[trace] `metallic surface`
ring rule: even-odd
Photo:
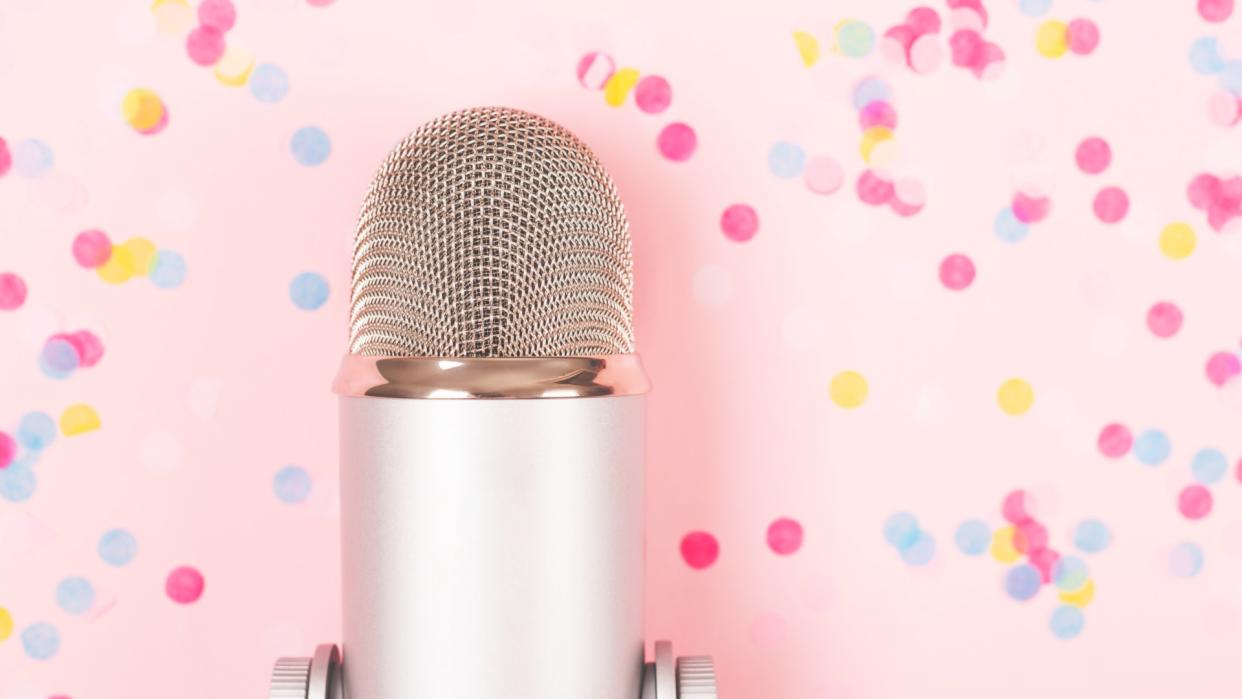
[[[342,699],[342,694],[339,650],[335,644],[321,644],[315,650],[313,657],[283,657],[277,660],[273,671],[269,688],[269,699]]]
[[[306,699],[311,667],[311,659],[302,657],[281,657],[276,661],[270,681],[269,688],[269,699]]]
[[[677,658],[676,665],[678,696],[682,699],[717,699],[716,678],[713,659],[709,656],[682,656]]]
[[[370,356],[474,357],[551,357],[619,355],[633,352],[631,301],[632,265],[628,224],[613,182],[590,150],[568,130],[542,117],[508,108],[475,108],[452,113],[425,124],[398,145],[381,166],[365,198],[357,227],[352,269],[350,352]]]
[[[456,399],[469,398],[499,399],[546,398],[574,398],[642,394],[650,388],[638,356],[631,354],[605,357],[522,358],[448,358],[414,357],[391,358],[345,355],[332,389],[339,395],[402,398]]]
[[[639,695],[643,657],[643,395],[579,400],[400,400],[370,397],[341,397],[342,483],[343,644],[345,695],[350,699],[526,699],[632,699]]]

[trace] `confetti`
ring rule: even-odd
[[[1234,4],[1233,0],[1198,0],[1197,6],[1200,16],[1208,22],[1217,23],[1227,20],[1231,15],[1233,10]]]
[[[1075,151],[1075,160],[1080,170],[1087,174],[1098,174],[1104,171],[1111,162],[1111,149],[1107,141],[1098,137],[1090,137],[1080,142]]]
[[[1098,192],[1093,203],[1093,209],[1097,217],[1104,223],[1115,223],[1121,221],[1125,216],[1129,207],[1128,197],[1124,191],[1117,187],[1107,187]]]
[[[113,566],[123,566],[133,561],[137,553],[137,541],[133,534],[124,529],[113,529],[104,533],[100,539],[98,546],[98,553],[101,559],[106,563]]]
[[[1089,579],[1080,589],[1072,591],[1062,591],[1058,593],[1058,598],[1064,603],[1080,609],[1089,605],[1094,598],[1095,590],[1095,582]]]
[[[875,34],[871,26],[863,22],[855,20],[845,20],[838,23],[835,29],[835,37],[834,50],[850,58],[863,58],[870,54],[875,44]]]
[[[202,0],[198,6],[197,15],[200,25],[214,29],[221,33],[227,33],[234,25],[236,21],[236,10],[231,0]]]
[[[793,178],[802,174],[806,160],[806,153],[800,146],[787,142],[782,141],[775,143],[769,151],[767,160],[769,168],[773,175],[783,179]]]
[[[1140,433],[1133,443],[1133,450],[1136,457],[1141,463],[1150,466],[1156,466],[1162,464],[1169,457],[1172,447],[1169,439],[1164,432],[1154,429],[1147,429]]]
[[[974,264],[970,258],[962,254],[951,254],[942,260],[939,270],[939,277],[942,284],[947,288],[954,291],[960,291],[966,289],[973,283],[976,272]]]
[[[19,308],[24,304],[27,294],[27,288],[23,279],[14,272],[0,273],[0,310],[10,311]]]
[[[191,604],[200,599],[205,587],[204,577],[198,569],[188,566],[184,566],[173,569],[168,575],[165,584],[165,592],[170,599],[179,604]]]
[[[812,35],[806,32],[800,31],[793,31],[793,38],[800,58],[804,66],[808,68],[818,62],[820,55],[820,50],[818,40]]]
[[[50,147],[45,143],[36,139],[27,139],[16,144],[11,152],[14,171],[20,176],[28,178],[35,178],[40,177],[50,171],[54,162],[54,156]]]
[[[808,159],[803,170],[804,183],[809,190],[817,194],[824,195],[831,194],[839,190],[844,181],[844,171],[840,163],[834,158],[827,156],[819,156]]]
[[[1205,517],[1212,511],[1213,499],[1210,491],[1202,485],[1195,484],[1186,487],[1178,495],[1178,509],[1182,515],[1188,519],[1197,520]]]
[[[67,613],[74,615],[80,615],[85,613],[93,606],[95,599],[95,590],[91,583],[84,578],[75,576],[63,579],[57,586],[55,594],[58,606]]]
[[[7,433],[0,431],[0,469],[7,468],[12,462],[17,449],[17,441]]]
[[[709,567],[715,563],[719,555],[719,545],[715,537],[709,533],[701,531],[697,531],[686,534],[681,541],[680,548],[681,555],[686,564],[696,570],[701,570]]]
[[[721,216],[720,227],[726,238],[735,242],[746,242],[753,238],[758,231],[759,221],[756,211],[747,204],[733,204],[725,209]]]
[[[1003,412],[1012,416],[1022,415],[1030,409],[1034,402],[1034,391],[1028,382],[1019,378],[1013,378],[1004,382],[997,391],[997,402]]]
[[[1156,336],[1160,338],[1168,338],[1174,336],[1181,328],[1183,321],[1183,314],[1179,307],[1170,302],[1158,302],[1149,309],[1146,320],[1149,330]]]
[[[3,607],[0,607],[0,642],[3,642],[10,637],[14,628],[14,622],[10,612]]]
[[[799,550],[803,542],[803,529],[801,524],[796,520],[788,518],[779,518],[770,524],[767,533],[767,542],[771,550],[780,555],[791,555]]]
[[[279,66],[269,63],[265,63],[257,66],[252,70],[249,79],[249,89],[252,95],[258,102],[271,104],[279,102],[287,96],[289,89],[289,80],[286,74]]]
[[[255,65],[255,56],[247,50],[236,46],[229,46],[214,67],[213,73],[219,83],[228,87],[240,87],[245,86]]]
[[[964,554],[970,556],[978,556],[984,554],[988,550],[992,540],[992,531],[985,521],[973,519],[961,523],[955,532],[954,541],[959,550]]]
[[[1041,55],[1048,58],[1061,58],[1069,49],[1068,27],[1065,23],[1055,20],[1049,20],[1041,24],[1036,35],[1036,48]]]
[[[331,144],[328,136],[323,130],[315,126],[305,126],[297,130],[293,135],[290,141],[290,150],[297,162],[305,166],[318,166],[327,160],[331,150]]]
[[[657,146],[659,151],[666,159],[676,162],[683,162],[689,159],[695,151],[697,146],[697,138],[694,130],[688,124],[677,122],[669,124],[662,129],[657,138]]]
[[[1042,584],[1042,579],[1039,571],[1029,564],[1022,564],[1011,567],[1005,577],[1004,584],[1006,593],[1016,601],[1025,601],[1031,599],[1037,594]]]
[[[604,97],[606,104],[615,107],[619,107],[624,104],[630,93],[639,81],[639,72],[632,68],[622,68],[615,71],[605,84],[604,91]]]
[[[1191,256],[1196,246],[1196,236],[1192,226],[1182,222],[1173,222],[1162,229],[1159,240],[1159,246],[1163,254],[1171,260],[1181,260]]]
[[[225,36],[222,32],[211,26],[200,25],[187,34],[186,45],[186,51],[193,62],[204,67],[214,66],[222,57],[226,48]]]
[[[1206,36],[1198,39],[1192,44],[1189,54],[1189,59],[1192,69],[1197,73],[1204,75],[1216,74],[1224,68],[1224,61],[1221,55],[1218,40],[1214,37]]]
[[[1191,462],[1191,469],[1192,475],[1197,482],[1203,485],[1211,485],[1223,480],[1228,470],[1228,460],[1224,453],[1217,449],[1211,448],[1205,448],[1196,453]]]
[[[85,404],[75,404],[65,409],[60,418],[60,426],[62,434],[66,436],[74,436],[82,434],[98,429],[101,425],[100,418],[94,409]]]
[[[1049,622],[1051,631],[1056,638],[1064,640],[1072,639],[1080,634],[1085,624],[1085,617],[1082,611],[1077,606],[1063,605],[1057,607],[1052,614]]]
[[[1029,225],[1020,221],[1011,206],[1007,206],[997,213],[993,223],[993,231],[1000,240],[1007,243],[1015,243],[1020,242],[1028,236],[1030,231]]]
[[[160,250],[156,254],[151,264],[149,276],[153,284],[159,289],[171,289],[179,287],[185,280],[187,273],[187,268],[185,260],[179,253],[169,250]]]
[[[85,268],[92,269],[97,268],[106,262],[112,254],[112,244],[106,234],[101,231],[92,229],[81,232],[75,238],[72,245],[72,253],[78,264]]]
[[[56,655],[59,650],[61,642],[60,633],[54,625],[44,622],[38,622],[28,626],[21,632],[21,641],[27,656],[35,660],[47,660]]]
[[[1080,522],[1075,528],[1073,534],[1073,543],[1080,551],[1090,554],[1098,553],[1106,549],[1111,544],[1112,534],[1108,527],[1101,521],[1094,519],[1087,519]]]
[[[1101,430],[1097,442],[1097,446],[1103,455],[1110,458],[1121,458],[1128,454],[1134,441],[1131,432],[1125,425],[1114,423],[1106,426]]]
[[[865,402],[869,391],[868,383],[862,375],[854,371],[842,371],[834,376],[830,383],[830,396],[832,401],[841,408],[852,409],[859,407]]]
[[[635,103],[642,112],[650,114],[657,114],[666,110],[671,103],[672,97],[671,86],[665,78],[655,75],[648,75],[639,80],[634,89]]]
[[[1204,555],[1202,549],[1197,545],[1191,542],[1181,542],[1172,549],[1169,555],[1169,568],[1174,576],[1182,578],[1191,578],[1197,576],[1204,564]]]
[[[1211,383],[1217,386],[1223,386],[1230,381],[1242,371],[1242,360],[1232,352],[1217,352],[1210,357],[1205,368],[1206,375]]]
[[[1099,30],[1096,24],[1090,20],[1081,18],[1070,21],[1066,29],[1068,47],[1071,52],[1080,55],[1087,55],[1093,52],[1099,44],[1100,38]]]
[[[310,494],[312,486],[312,481],[310,475],[304,468],[297,466],[286,466],[278,471],[275,476],[273,486],[277,498],[286,504],[296,504],[304,502]]]
[[[918,538],[920,531],[919,525],[916,517],[909,512],[899,512],[892,515],[885,520],[883,527],[883,534],[886,541],[892,546],[903,551],[913,545]]]

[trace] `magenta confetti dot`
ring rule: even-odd
[[[104,349],[101,340],[92,332],[85,330],[81,330],[70,334],[57,334],[52,338],[62,339],[72,345],[79,358],[79,366],[85,368],[93,367],[103,357]]]
[[[1019,525],[1033,519],[1036,506],[1034,500],[1031,495],[1021,489],[1012,491],[1006,495],[1002,503],[1002,516],[1012,524]]]
[[[222,33],[228,32],[234,26],[236,19],[236,10],[231,0],[203,0],[199,6],[197,13],[200,24],[213,28]]]
[[[1153,305],[1149,310],[1147,316],[1147,325],[1151,332],[1159,338],[1169,338],[1176,334],[1182,326],[1183,314],[1179,307],[1170,302],[1160,302]]]
[[[961,254],[951,254],[943,259],[940,265],[939,276],[941,283],[947,288],[954,291],[960,291],[970,287],[976,275],[976,270],[973,262],[968,256]]]
[[[1205,209],[1215,202],[1221,197],[1223,186],[1218,177],[1208,173],[1201,173],[1193,178],[1187,189],[1188,199],[1195,208]]]
[[[874,100],[865,105],[859,114],[860,127],[864,130],[877,126],[881,126],[890,129],[895,129],[897,124],[897,115],[893,107],[883,100]]]
[[[931,33],[939,33],[941,26],[941,21],[939,15],[934,9],[924,6],[914,8],[908,12],[905,24],[915,33],[916,37]]]
[[[175,569],[169,573],[165,585],[165,591],[169,598],[180,604],[189,604],[198,600],[204,591],[205,583],[203,575],[194,567],[184,566]]]
[[[27,288],[23,279],[14,273],[0,273],[0,310],[14,310],[22,306],[27,296]]]
[[[1235,470],[1235,476],[1238,481],[1242,483],[1242,459],[1239,459],[1236,465]]]
[[[210,26],[200,25],[188,34],[186,42],[186,50],[191,59],[200,66],[211,66],[216,64],[222,56],[226,47],[224,35],[221,31]]]
[[[895,194],[888,202],[891,210],[902,217],[908,217],[917,214],[923,207],[923,203],[911,203],[905,202],[896,196],[896,190],[894,190]]]
[[[722,231],[727,238],[736,242],[744,242],[750,240],[757,232],[759,225],[757,213],[751,206],[744,204],[734,204],[725,209],[721,216],[720,225]]]
[[[1098,192],[1093,203],[1093,209],[1097,217],[1104,223],[1116,223],[1122,220],[1128,211],[1129,205],[1128,195],[1119,187],[1106,187]]]
[[[1199,13],[1203,19],[1209,22],[1218,23],[1226,20],[1231,16],[1234,6],[1233,0],[1198,0],[1198,9]]]
[[[1111,161],[1111,149],[1109,145],[1104,139],[1097,137],[1090,137],[1083,140],[1076,149],[1075,157],[1078,167],[1086,174],[1097,174],[1104,171],[1109,165]]]
[[[1012,201],[1012,208],[1015,218],[1024,223],[1036,223],[1044,219],[1049,213],[1052,204],[1048,197],[1033,197],[1018,191]]]
[[[1052,571],[1060,557],[1058,552],[1049,548],[1042,548],[1031,553],[1028,557],[1029,563],[1040,572],[1042,582],[1046,584],[1052,582]]]
[[[1071,21],[1067,27],[1068,46],[1070,51],[1079,55],[1087,55],[1094,51],[1099,44],[1100,36],[1098,26],[1089,19],[1080,18]]]
[[[1046,527],[1032,518],[1017,525],[1013,541],[1015,549],[1019,552],[1028,555],[1047,548],[1049,535]]]
[[[968,29],[956,31],[950,38],[949,43],[952,63],[957,66],[967,68],[974,66],[978,61],[983,52],[984,40],[978,32]]]
[[[693,155],[697,145],[697,138],[695,132],[689,125],[679,122],[675,122],[666,126],[660,133],[658,137],[658,149],[667,159],[678,162],[687,160]]]
[[[885,58],[891,62],[906,64],[908,61],[909,49],[917,37],[916,33],[910,26],[902,24],[889,28],[885,33],[881,46],[881,50]]]
[[[708,532],[696,531],[685,535],[680,544],[680,551],[684,561],[692,568],[699,570],[709,567],[717,560],[719,553],[719,545],[715,537]]]
[[[782,555],[789,555],[794,553],[801,547],[803,540],[803,529],[801,524],[796,520],[789,518],[780,518],[771,523],[767,532],[767,541],[770,548],[776,553]]]
[[[1133,443],[1133,435],[1128,427],[1119,423],[1111,423],[1102,429],[1097,440],[1097,445],[1101,453],[1108,458],[1120,458],[1128,454]]]
[[[75,259],[80,265],[88,269],[98,267],[106,262],[110,258],[112,245],[106,234],[101,231],[92,229],[79,233],[75,238],[72,244],[72,252]]]
[[[1183,489],[1178,496],[1178,508],[1182,515],[1191,520],[1201,519],[1209,514],[1212,508],[1213,500],[1210,492],[1204,485],[1194,484]]]
[[[978,79],[991,79],[1000,75],[1004,65],[1005,53],[998,44],[991,42],[985,42],[976,57],[975,63],[970,68]]]
[[[634,89],[635,101],[639,109],[645,113],[654,114],[662,112],[670,106],[672,97],[671,86],[666,79],[657,75],[649,75],[639,80]]]
[[[6,432],[0,431],[0,469],[7,468],[13,460],[17,449],[16,441]]]
[[[584,55],[579,61],[576,71],[580,84],[587,89],[596,90],[603,89],[615,71],[615,64],[612,58],[608,54],[600,52],[592,52]]]
[[[893,183],[882,178],[873,171],[868,169],[861,173],[857,181],[856,188],[859,199],[865,203],[875,206],[885,205],[893,196],[894,190]]]
[[[1214,354],[1209,358],[1206,367],[1206,373],[1209,380],[1216,386],[1223,386],[1235,376],[1242,372],[1242,361],[1235,353],[1222,351]]]
[[[12,163],[12,155],[5,140],[0,137],[0,177],[4,176],[10,170]]]

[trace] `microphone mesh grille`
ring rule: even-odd
[[[475,108],[452,113],[424,125],[399,144],[381,165],[366,195],[357,225],[352,267],[350,352],[360,355],[454,357],[556,357],[632,353],[632,256],[628,225],[615,186],[593,153],[568,130],[542,117],[508,108]]]

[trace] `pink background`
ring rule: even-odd
[[[833,26],[851,16],[881,32],[900,22],[914,2],[696,3],[515,3],[237,0],[238,22],[227,38],[289,74],[290,94],[275,105],[222,85],[185,55],[184,34],[158,35],[148,2],[4,2],[0,7],[0,135],[10,146],[37,137],[56,154],[47,175],[0,177],[0,271],[21,274],[30,292],[21,309],[0,312],[0,429],[11,431],[23,413],[87,402],[101,415],[101,430],[55,441],[35,467],[39,488],[27,502],[0,501],[0,601],[17,628],[0,646],[0,699],[263,696],[271,660],[338,635],[336,403],[327,389],[345,343],[349,241],[364,188],[387,149],[422,121],[456,108],[493,103],[530,109],[562,122],[591,145],[614,175],[629,212],[635,242],[638,343],[651,376],[648,637],[671,637],[680,651],[714,653],[723,696],[743,699],[1108,696],[1237,696],[1242,627],[1242,491],[1232,469],[1242,451],[1240,380],[1218,389],[1203,374],[1212,353],[1239,349],[1242,244],[1213,231],[1185,195],[1193,175],[1239,168],[1242,139],[1208,118],[1216,80],[1192,72],[1186,53],[1197,36],[1218,35],[1242,51],[1239,18],[1209,25],[1190,2],[1055,1],[1046,17],[1026,17],[1012,0],[988,0],[988,36],[1008,56],[1003,76],[987,83],[948,63],[926,76],[886,61],[878,49],[857,60],[830,51]],[[1094,516],[1112,529],[1113,546],[1087,559],[1097,591],[1079,637],[1060,641],[1048,629],[1055,589],[1020,604],[1005,596],[1001,563],[964,555],[952,544],[957,525],[976,516],[1000,527],[1000,499],[1016,487],[1035,492],[1054,547],[1070,553],[1073,525]],[[868,74],[889,82],[897,115],[895,172],[915,176],[927,188],[926,208],[909,218],[861,203],[852,185],[864,168],[851,86]],[[164,291],[142,278],[114,287],[78,265],[69,251],[75,234],[95,227],[117,242],[139,235],[186,257],[185,285]],[[672,105],[660,115],[609,105],[574,74],[580,57],[594,50],[672,84]],[[778,140],[839,160],[847,184],[828,197],[770,173],[766,156]],[[38,370],[39,349],[51,333],[81,329],[98,333],[107,351],[100,364],[57,382]],[[1208,518],[1190,522],[1175,507],[1196,450],[1221,448],[1232,464]],[[1110,422],[1163,429],[1174,448],[1159,468],[1101,456],[1095,438]],[[1049,60],[1035,50],[1040,22],[1089,16],[1103,36],[1093,54]],[[1017,244],[992,233],[995,215],[1032,179],[1051,197],[1051,214]],[[886,517],[910,510],[938,546],[928,566],[908,566],[880,535]],[[172,115],[161,134],[140,136],[120,118],[121,95],[139,85],[156,91]],[[54,587],[69,574],[89,578],[101,602],[84,617],[57,608]],[[288,284],[301,271],[321,272],[332,286],[326,306],[308,313],[290,303]],[[688,162],[668,162],[655,147],[657,133],[673,120],[693,126],[699,146]],[[290,155],[290,136],[308,124],[328,133],[332,153],[321,166],[303,167]],[[202,570],[207,590],[195,604],[177,605],[163,593],[166,574],[181,564]],[[95,552],[101,533],[118,526],[135,533],[139,555],[126,567],[107,566]],[[302,465],[314,478],[310,499],[292,506],[273,496],[272,477],[286,464]],[[23,652],[20,630],[36,620],[56,624],[62,641],[56,657],[38,662]],[[1199,245],[1187,260],[1168,260],[1156,243],[1162,227],[1180,219],[1195,228]],[[845,369],[862,373],[870,388],[864,405],[848,411],[829,400],[830,379]],[[1132,206],[1123,222],[1107,226],[1092,214],[1092,197],[1106,184],[1125,188]],[[734,202],[755,207],[758,235],[740,244],[720,233],[720,213]],[[954,252],[970,255],[979,274],[968,290],[948,291],[937,278],[941,259]],[[683,535],[706,530],[721,544],[718,560],[696,571],[678,553]],[[1108,139],[1114,159],[1103,175],[1077,169],[1074,147],[1091,134]],[[766,528],[781,516],[800,521],[806,537],[797,552],[779,556],[766,543]],[[1173,300],[1187,319],[1174,338],[1157,339],[1144,324],[1148,307]],[[1036,392],[1031,411],[1012,417],[997,408],[997,387],[1021,376]],[[1197,543],[1207,562],[1192,580],[1170,573],[1169,550],[1181,540]],[[791,37],[796,29],[818,37],[823,57],[805,67]]]

